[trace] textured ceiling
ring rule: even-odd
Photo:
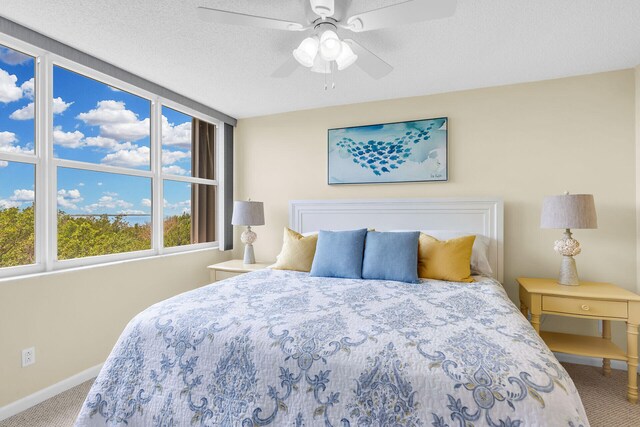
[[[357,34],[352,37],[395,67],[393,72],[381,80],[374,80],[354,66],[335,75],[336,89],[324,91],[324,76],[300,68],[288,79],[273,79],[269,75],[284,62],[302,38],[302,34],[255,28],[207,24],[197,19],[196,6],[200,5],[291,20],[304,20],[302,0],[107,0],[1,0],[1,15],[228,114],[239,118],[309,108],[452,91],[584,74],[632,67],[640,63],[640,0],[459,0],[456,13],[452,18]],[[351,11],[359,12],[399,2],[391,0],[353,0]]]

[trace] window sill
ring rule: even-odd
[[[25,272],[15,272],[15,275],[8,272],[6,276],[0,276],[0,285],[7,282],[40,277],[46,277],[52,275],[84,270],[93,268],[113,266],[133,262],[145,260],[151,260],[188,254],[217,250],[222,251],[219,246],[218,242],[208,244],[197,244],[180,247],[165,248],[164,253],[160,254],[154,254],[152,250],[146,251],[108,255],[97,257],[82,258],[70,260],[58,261],[55,266],[49,270],[45,270],[44,266],[40,265],[14,267]],[[102,261],[96,261],[96,258],[109,258]],[[117,257],[121,259],[113,259]]]

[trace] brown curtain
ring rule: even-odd
[[[192,202],[191,211],[191,243],[200,243],[216,241],[216,187],[212,185],[192,184],[191,197]],[[191,145],[192,159],[192,173],[194,177],[209,179],[215,179],[216,126],[200,120],[193,118],[192,123]]]

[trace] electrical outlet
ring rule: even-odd
[[[36,359],[35,358],[35,347],[30,347],[32,348],[23,349],[22,352],[22,367],[26,367],[35,363]]]

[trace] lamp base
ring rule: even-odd
[[[579,282],[577,270],[575,261],[573,256],[563,256],[560,269],[560,274],[558,283],[562,285],[571,286],[578,286]]]
[[[243,264],[255,264],[255,259],[253,245],[251,244],[246,244],[245,247],[244,255]]]

